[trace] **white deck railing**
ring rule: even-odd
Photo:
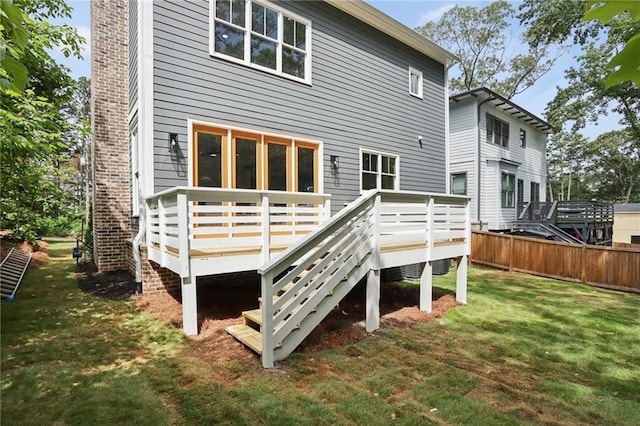
[[[209,188],[177,187],[147,197],[147,219],[146,240],[150,259],[184,277],[256,269],[276,254],[316,228],[330,217],[330,196],[325,194]]]
[[[262,266],[258,271],[262,276],[262,359],[264,367],[272,367],[275,360],[283,359],[299,344],[336,304],[364,275],[374,271],[378,281],[377,297],[379,300],[379,269],[427,261],[428,282],[421,291],[421,309],[431,311],[431,261],[445,258],[470,255],[471,229],[468,197],[406,192],[373,191],[360,197],[320,227]],[[379,309],[367,296],[367,330],[371,331],[378,327]],[[457,297],[459,301],[466,302],[466,258],[465,267],[459,270]]]

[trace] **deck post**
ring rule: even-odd
[[[196,280],[195,276],[181,278],[182,309],[183,323],[183,330],[186,335],[194,335],[198,334],[197,311],[197,301]]]
[[[432,311],[432,292],[433,282],[432,263],[429,259],[425,264],[425,265],[420,278],[420,310],[428,313]]]
[[[372,332],[379,328],[380,314],[380,310],[379,306],[380,300],[380,269],[373,269],[368,272],[367,277],[366,300],[366,332]]]
[[[467,304],[467,270],[468,256],[464,255],[460,257],[459,256],[458,261],[456,277],[456,300],[460,303]]]
[[[261,276],[261,288],[262,300],[261,304],[262,324],[261,328],[262,346],[262,352],[261,356],[262,360],[262,364],[264,368],[274,368],[274,353],[275,347],[273,333],[274,329],[273,322],[273,314],[272,310],[273,300],[273,273],[269,272]]]
[[[262,248],[261,252],[262,258],[262,262],[265,263],[270,260],[270,207],[269,196],[263,193],[261,202],[262,230]]]

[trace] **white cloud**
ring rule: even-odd
[[[82,48],[82,53],[83,57],[88,58],[91,52],[91,34],[90,27],[86,26],[76,26],[75,28],[79,35],[83,37],[86,41]]]
[[[427,12],[420,17],[418,25],[421,26],[425,24],[430,21],[436,21],[441,18],[444,14],[455,6],[455,4],[450,4],[444,5],[436,9],[431,10]]]

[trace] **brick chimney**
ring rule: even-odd
[[[131,205],[129,168],[128,89],[128,0],[91,0],[91,98],[93,142],[92,147],[93,177],[93,221],[94,259],[99,271],[123,270],[128,268],[127,260],[130,247],[127,242],[131,237]]]

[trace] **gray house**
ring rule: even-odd
[[[361,278],[367,276],[367,330],[377,329],[380,269],[423,262],[421,309],[431,310],[431,261],[459,256],[459,301],[466,298],[466,257],[471,249],[468,198],[448,194],[447,137],[447,71],[457,58],[363,1],[284,1],[236,0],[129,2],[98,0],[92,3],[92,41],[96,194],[94,208],[95,259],[100,270],[134,268],[143,291],[179,288],[186,334],[198,333],[196,287],[200,277],[254,271],[262,276],[261,309],[245,313],[245,325],[229,331],[262,355],[265,367],[286,356]]]

